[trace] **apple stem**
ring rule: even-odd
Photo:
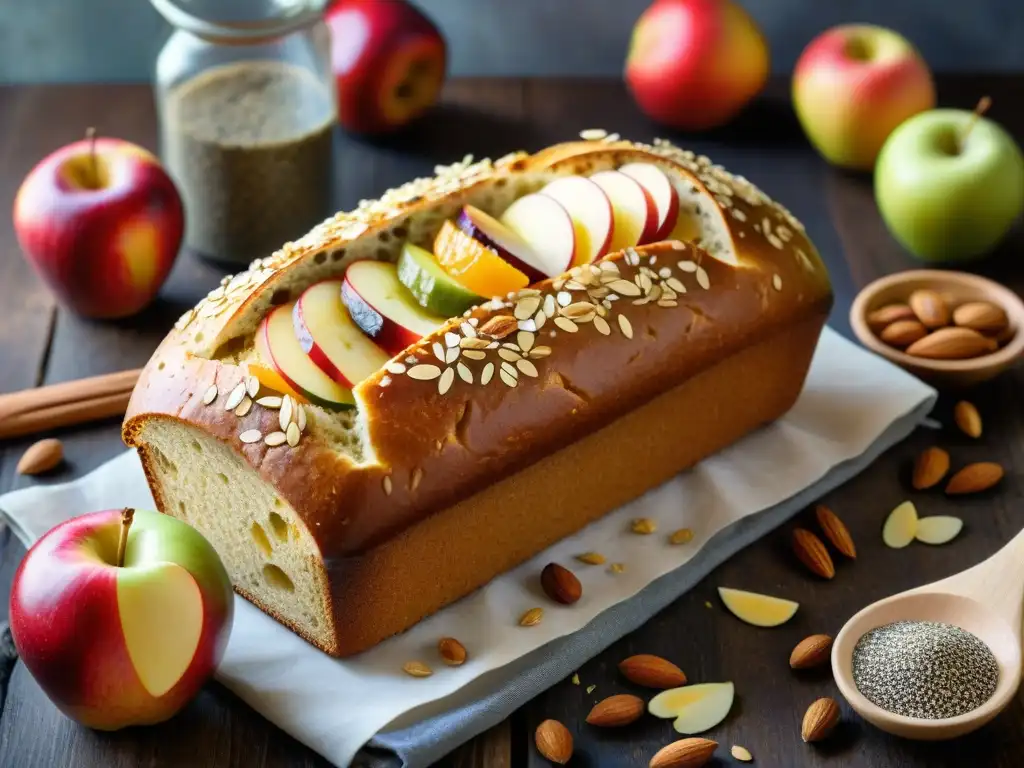
[[[121,514],[121,527],[117,555],[117,567],[123,567],[128,534],[133,520],[134,513],[134,509],[130,508],[124,508]]]
[[[988,96],[983,96],[979,101],[967,124],[960,138],[960,147],[962,152],[968,136],[978,121],[991,106],[991,98]]]
[[[96,132],[94,127],[88,127],[86,131],[86,137],[89,142],[90,157],[92,172],[92,179],[94,184],[98,185],[99,174],[97,164],[95,147],[96,145]]]

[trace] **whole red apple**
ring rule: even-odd
[[[185,523],[153,511],[107,510],[72,518],[50,530],[32,546],[15,573],[10,600],[10,628],[20,658],[54,704],[69,717],[98,730],[114,730],[131,725],[152,724],[168,719],[190,700],[213,673],[223,656],[233,616],[233,596],[230,580],[216,551],[200,533]]]
[[[60,301],[82,316],[107,319],[131,316],[150,304],[172,268],[182,239],[184,220],[182,201],[175,185],[154,155],[139,146],[113,138],[88,138],[58,149],[38,163],[24,180],[15,199],[13,216],[16,233],[25,256]]]
[[[769,47],[758,26],[742,7],[731,0],[656,0],[640,17],[633,31],[625,71],[626,82],[639,107],[653,120],[679,130],[698,131],[717,127],[731,120],[764,86],[770,70]]]
[[[871,170],[883,145],[895,128],[913,115],[934,108],[936,96],[931,73],[925,61],[910,42],[894,31],[877,26],[856,24],[834,27],[815,38],[803,51],[794,70],[792,93],[795,110],[808,138],[823,157],[837,166],[863,170]]]
[[[435,103],[445,79],[447,63],[446,42],[434,23],[419,10],[404,0],[338,0],[329,6],[326,16],[331,38],[331,60],[337,83],[339,123],[353,133],[375,134],[393,131],[415,119]]]

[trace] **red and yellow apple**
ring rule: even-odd
[[[61,302],[83,317],[110,319],[134,315],[150,303],[166,279],[177,256],[184,228],[183,206],[177,188],[156,157],[139,146],[113,138],[88,138],[56,150],[36,165],[23,182],[15,199],[13,217],[15,230],[24,255]]]
[[[654,121],[682,130],[697,131],[717,127],[729,121],[763,88],[770,71],[769,47],[757,24],[741,6],[732,0],[656,0],[641,16],[634,28],[625,68],[626,82],[639,107]]]
[[[216,551],[199,532],[182,522],[154,511],[108,510],[75,517],[50,530],[32,546],[15,573],[10,600],[11,633],[20,658],[54,704],[65,714],[90,728],[109,730],[164,721],[180,710],[212,675],[224,654],[233,616],[233,595],[230,580]]]
[[[327,8],[326,21],[330,31],[332,66],[337,83],[339,123],[353,133],[372,134],[390,132],[417,118],[436,102],[445,78],[447,65],[446,42],[434,23],[419,10],[404,0],[337,0]]]
[[[934,107],[936,98],[932,76],[926,63],[911,43],[894,31],[877,26],[856,24],[835,27],[819,35],[804,49],[795,67],[792,85],[792,96],[797,116],[810,141],[821,155],[834,165],[857,170],[871,170],[885,141],[895,128],[911,116]]]

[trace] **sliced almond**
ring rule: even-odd
[[[519,625],[525,627],[534,626],[540,623],[543,617],[543,609],[539,607],[535,607],[528,610],[522,614],[519,620]]]
[[[743,762],[749,762],[753,761],[753,756],[749,750],[739,745],[735,745],[731,747],[730,753],[734,759]]]
[[[907,546],[915,539],[918,521],[918,516],[915,505],[909,501],[905,501],[896,507],[888,516],[883,527],[883,542],[891,548],[899,549]]]
[[[962,401],[956,403],[954,410],[954,418],[955,422],[962,432],[968,436],[974,438],[980,437],[982,433],[982,421],[979,413],[976,407],[968,401]]]
[[[929,447],[922,452],[916,460],[913,472],[912,485],[917,490],[922,490],[933,487],[943,479],[949,470],[950,462],[949,454],[943,449],[936,447]]]
[[[959,518],[951,516],[931,516],[919,519],[916,532],[916,539],[923,543],[933,545],[942,545],[954,539],[961,532],[964,522]]]
[[[1004,470],[999,464],[992,462],[978,462],[966,466],[951,477],[945,488],[945,492],[950,495],[960,495],[979,492],[987,490],[997,484],[1004,475]]]
[[[575,559],[583,563],[591,565],[600,565],[606,563],[606,558],[599,553],[593,552],[587,552],[575,556]]]
[[[648,703],[648,711],[656,717],[665,719],[674,718],[673,729],[682,734],[689,735],[701,733],[713,728],[725,719],[732,707],[735,693],[733,682],[707,683],[671,689],[661,692]]]
[[[784,599],[762,594],[729,588],[720,587],[718,590],[720,597],[728,610],[741,620],[752,625],[762,627],[776,627],[789,621],[799,608],[799,603]]]
[[[415,677],[427,677],[432,675],[432,669],[427,665],[418,661],[409,661],[403,666],[403,670],[409,675]]]

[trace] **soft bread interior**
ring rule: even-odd
[[[208,434],[176,421],[155,418],[145,421],[140,438],[144,458],[157,490],[161,510],[195,527],[208,539],[220,555],[236,588],[271,614],[321,647],[330,648],[334,644],[327,593],[327,581],[318,547],[297,514],[283,501],[233,449]]]

